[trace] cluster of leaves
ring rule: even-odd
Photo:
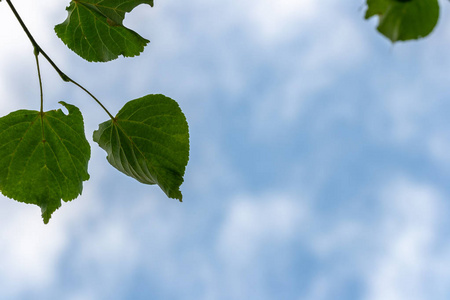
[[[379,15],[379,23],[376,29],[393,42],[419,39],[427,36],[434,30],[439,18],[439,5],[438,0],[367,0],[367,10],[365,16],[368,19],[375,15]]]
[[[81,194],[83,182],[89,179],[88,164],[90,157],[90,146],[85,136],[83,118],[79,109],[73,105],[60,102],[69,112],[65,115],[61,110],[43,111],[43,93],[38,58],[40,54],[54,67],[64,81],[72,82],[88,93],[105,111],[111,119],[99,125],[92,137],[106,152],[108,162],[118,170],[144,184],[157,184],[169,197],[182,200],[180,189],[189,157],[189,133],[185,116],[175,101],[163,95],[148,95],[125,104],[114,118],[101,102],[82,86],[63,73],[37,43],[18,14],[10,0],[6,0],[34,47],[41,93],[41,111],[23,110],[15,111],[0,119],[0,189],[3,194],[18,201],[40,206],[44,223],[48,222],[53,212],[61,206],[61,201],[71,201]],[[67,46],[85,60],[92,62],[106,62],[122,56],[131,57],[140,55],[149,41],[123,25],[124,16],[141,4],[153,5],[153,0],[72,0],[66,9],[68,13],[67,19],[55,27],[56,34]],[[393,42],[423,38],[431,33],[436,26],[439,16],[439,0],[367,0],[366,19],[379,15],[378,31]]]
[[[83,117],[79,109],[73,105],[60,102],[68,111],[67,115],[60,110],[43,111],[43,98],[38,56],[42,54],[61,76],[63,80],[74,83],[88,93],[105,111],[111,117],[108,121],[101,123],[93,135],[93,140],[106,151],[108,162],[118,170],[142,183],[149,184],[157,184],[169,197],[182,200],[180,189],[189,157],[189,135],[187,121],[177,102],[163,95],[149,95],[127,102],[114,118],[92,94],[61,71],[36,42],[17,12],[10,0],[6,0],[34,47],[41,91],[41,111],[19,110],[0,118],[0,189],[3,194],[20,202],[38,205],[41,209],[44,224],[48,222],[53,212],[61,206],[61,201],[69,201],[78,197],[82,192],[83,182],[89,179],[88,164],[90,157],[90,146],[85,136]],[[67,8],[68,16],[64,22],[55,26],[55,31],[59,38],[72,50],[85,60],[95,62],[106,62],[122,56],[130,57],[139,55],[149,41],[122,24],[126,14],[142,3],[153,6],[153,0],[72,0]]]

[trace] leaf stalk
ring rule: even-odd
[[[41,76],[39,61],[39,53],[35,48],[34,54],[37,67],[37,71],[38,75],[40,92],[40,109],[41,115],[43,112],[43,88]]]

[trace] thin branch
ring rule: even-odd
[[[13,13],[20,24],[22,28],[25,32],[34,48],[35,55],[42,54],[43,56],[50,64],[60,76],[64,81],[73,83],[84,91],[98,103],[102,108],[109,116],[114,121],[114,117],[98,99],[84,87],[72,79],[63,72],[59,68],[53,61],[38,44],[28,29],[20,16],[10,0],[6,0]]]

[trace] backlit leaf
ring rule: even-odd
[[[178,105],[175,101],[163,95],[148,95],[141,98],[130,101],[124,105],[115,118],[99,125],[99,129],[94,132],[93,138],[107,153],[107,159],[109,163],[122,172],[145,184],[157,184],[169,197],[182,200],[182,195],[179,188],[182,183],[185,170],[189,157],[189,138],[188,125],[185,117]]]
[[[368,8],[365,17],[367,19],[375,15],[379,15],[379,23],[377,30],[392,41],[392,42],[423,38],[430,34],[436,25],[439,18],[439,5],[437,0],[367,0]]]
[[[123,26],[123,21],[125,17],[125,13],[132,11],[135,7],[141,4],[148,4],[153,6],[153,0],[73,0],[67,8],[68,16],[64,22],[55,26],[55,31],[59,38],[72,50],[83,58],[89,61],[104,62],[115,59],[120,55],[130,57],[138,55],[143,51],[144,47],[149,41],[139,35],[135,32]]]
[[[61,200],[68,201],[75,199],[82,191],[82,182],[89,179],[87,168],[90,155],[90,147],[85,137],[83,119],[79,109],[75,106],[59,102],[69,110],[68,116],[60,110],[54,110],[43,113],[37,111],[25,110],[15,111],[0,119],[0,190],[6,196],[21,202],[40,206],[44,223],[48,223],[53,212],[61,206]]]

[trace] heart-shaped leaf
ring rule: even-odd
[[[122,172],[145,184],[157,184],[169,197],[182,200],[182,195],[179,188],[182,183],[185,170],[189,157],[189,138],[188,125],[185,117],[178,105],[175,101],[163,95],[148,95],[141,98],[130,101],[124,105],[115,118],[99,125],[99,129],[94,132],[93,138],[107,153],[107,159],[109,163]]]
[[[127,57],[139,55],[149,41],[139,35],[135,32],[123,26],[123,21],[125,17],[125,13],[132,11],[135,7],[141,4],[148,4],[153,6],[153,0],[73,0],[67,8],[68,16],[64,22],[55,26],[55,31],[59,38],[72,50],[83,58],[89,61],[104,62],[116,59],[120,55]]]
[[[42,113],[37,111],[25,110],[15,111],[0,119],[0,190],[6,196],[21,202],[40,206],[44,223],[48,223],[53,212],[61,206],[61,200],[68,201],[75,199],[82,191],[82,182],[89,179],[87,168],[90,155],[90,146],[85,137],[83,120],[80,110],[75,106],[60,102],[70,113],[66,115],[60,110],[54,110]]]

